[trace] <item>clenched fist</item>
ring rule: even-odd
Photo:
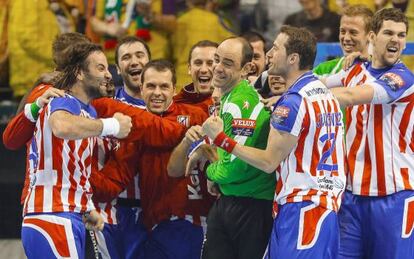
[[[115,135],[115,137],[121,139],[127,137],[130,131],[132,126],[131,117],[130,117],[118,112],[114,114],[113,118],[114,118],[119,122],[120,128],[118,134]]]

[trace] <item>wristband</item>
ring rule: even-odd
[[[115,136],[119,133],[120,129],[120,125],[117,119],[113,118],[106,118],[104,119],[99,119],[101,120],[103,124],[103,128],[101,133],[100,136],[102,137],[110,135]]]
[[[30,107],[31,109],[31,111],[32,117],[36,120],[38,116],[39,110],[42,108],[36,103],[38,102],[33,102]]]
[[[238,143],[223,132],[220,132],[216,137],[214,140],[214,144],[219,147],[225,150],[226,152],[231,153],[236,145]]]

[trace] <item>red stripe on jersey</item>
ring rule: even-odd
[[[82,161],[83,154],[88,147],[89,140],[87,139],[83,139],[80,146],[78,150],[78,154],[79,158],[78,163],[80,170],[80,172],[84,172],[80,174],[79,185],[80,185],[82,189],[84,189],[87,179],[88,178],[85,178],[89,176],[85,175],[86,171],[86,166],[87,168],[90,164],[90,155],[84,160],[86,161]],[[81,208],[82,210],[86,210],[87,199],[86,195],[86,191],[82,192],[80,203],[81,201]],[[88,149],[87,152],[91,152]]]
[[[317,166],[319,162],[320,158],[319,149],[318,151],[319,144],[318,146],[320,132],[322,127],[316,127],[316,130],[315,130],[313,143],[311,163],[310,169],[310,173],[312,176],[316,176],[317,170]],[[315,119],[317,119],[319,114],[321,114],[320,108],[318,103],[316,102],[312,102],[312,105],[315,112]]]
[[[297,193],[301,191],[301,189],[297,188],[293,188],[292,192],[288,195],[286,199],[287,203],[291,203],[293,202],[293,198],[297,195]]]
[[[348,85],[353,78],[354,77],[358,75],[362,72],[362,68],[361,68],[360,64],[358,64],[354,66],[349,73],[345,80],[345,84],[343,85],[347,86],[348,86]]]
[[[323,190],[322,195],[320,195],[320,201],[319,205],[324,208],[327,208],[328,207],[327,197],[328,193],[325,191],[324,192]]]
[[[372,167],[370,154],[368,140],[366,137],[365,142],[365,147],[364,152],[365,162],[364,162],[362,178],[361,185],[361,195],[369,195],[371,181],[371,177]]]
[[[34,211],[32,212],[36,213],[43,212],[44,200],[43,201],[44,195],[44,186],[36,186],[34,189],[35,200],[33,201],[35,202]],[[33,191],[32,194],[33,196]]]
[[[411,137],[411,141],[410,146],[411,152],[414,152],[414,128],[412,131]]]
[[[59,255],[64,258],[68,258],[71,256],[70,253],[68,245],[68,239],[67,241],[66,236],[65,228],[64,226],[39,219],[33,218],[25,218],[23,221],[24,224],[31,224],[35,225],[39,227],[49,234],[50,237]]]
[[[378,195],[386,195],[385,171],[383,165],[384,165],[384,161],[383,138],[383,131],[382,133],[383,125],[383,110],[381,105],[374,105],[374,135],[375,147],[376,165],[377,177]]]
[[[364,109],[364,108],[363,104],[357,108],[356,123],[356,135],[353,142],[352,142],[349,153],[348,160],[347,158],[351,179],[353,179],[355,170],[356,159],[357,151],[360,147],[362,141],[363,127],[363,122],[362,113]],[[347,115],[351,113],[351,111],[347,111]],[[350,124],[350,119],[348,124],[349,126]],[[348,145],[351,143],[347,143]]]
[[[405,189],[410,190],[414,189],[413,188],[410,184],[409,179],[409,173],[408,168],[401,168],[400,171],[403,181]]]
[[[53,162],[53,168],[56,168],[57,177],[57,181],[55,189],[53,191],[53,199],[52,203],[53,203],[52,207],[59,211],[63,211],[63,205],[61,197],[62,183],[62,179],[63,175],[62,168],[63,163],[62,156],[52,156]],[[61,143],[62,141],[56,138],[52,137],[52,146],[56,151],[57,153],[61,154],[62,152],[62,147]]]
[[[406,132],[407,134],[408,123],[409,125],[411,115],[413,111],[414,106],[414,102],[409,102],[411,103],[408,103],[406,108],[403,113],[401,121],[399,128],[400,132],[399,137],[399,144],[400,152],[402,153],[406,153],[407,144],[405,140]]]
[[[68,154],[69,156],[68,166],[68,170],[70,175],[69,179],[70,183],[71,186],[69,190],[68,201],[70,205],[69,206],[69,211],[73,212],[76,206],[75,203],[75,196],[77,188],[77,184],[73,176],[74,176],[73,171],[74,173],[76,169],[75,160],[76,162],[74,155],[73,155],[75,151],[75,142],[73,141],[67,141],[67,144],[70,150]]]
[[[308,104],[306,100],[307,99],[303,99],[306,112],[302,123],[302,128],[303,130],[299,137],[297,147],[295,151],[295,155],[297,162],[296,168],[296,172],[302,172],[303,174],[303,169],[302,165],[303,161],[303,157],[305,141],[308,135],[309,131],[309,123],[310,119],[309,112]]]

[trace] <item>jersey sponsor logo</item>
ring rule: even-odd
[[[190,183],[187,184],[188,195],[188,199],[191,200],[201,200],[203,197],[201,191],[199,171],[200,167],[200,163],[197,167],[190,172],[190,178],[189,176]]]
[[[277,106],[274,111],[272,115],[272,121],[273,121],[278,124],[282,124],[287,117],[288,119],[289,111],[290,113],[290,108],[285,106]]]
[[[178,115],[177,118],[177,122],[180,123],[180,124],[185,126],[188,127],[190,126],[190,117],[187,115]]]
[[[404,86],[405,82],[400,75],[394,73],[388,72],[390,73],[386,73],[382,76],[381,76],[380,80],[384,81],[394,92],[403,86]]]
[[[252,136],[256,127],[256,122],[255,120],[245,119],[233,119],[232,126],[232,135],[249,136],[247,137]]]

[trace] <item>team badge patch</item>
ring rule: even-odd
[[[386,73],[382,76],[381,76],[380,80],[384,81],[394,92],[403,86],[404,86],[405,82],[400,75],[393,73]]]
[[[256,127],[256,122],[255,120],[245,119],[233,119],[232,126],[232,134],[234,135],[245,136],[249,137],[252,136]]]
[[[286,118],[288,117],[290,110],[291,109],[285,106],[277,106],[274,111],[271,118],[275,123],[279,124],[283,123]]]
[[[187,115],[178,115],[177,118],[177,122],[186,127],[189,127],[190,125],[190,117]]]

